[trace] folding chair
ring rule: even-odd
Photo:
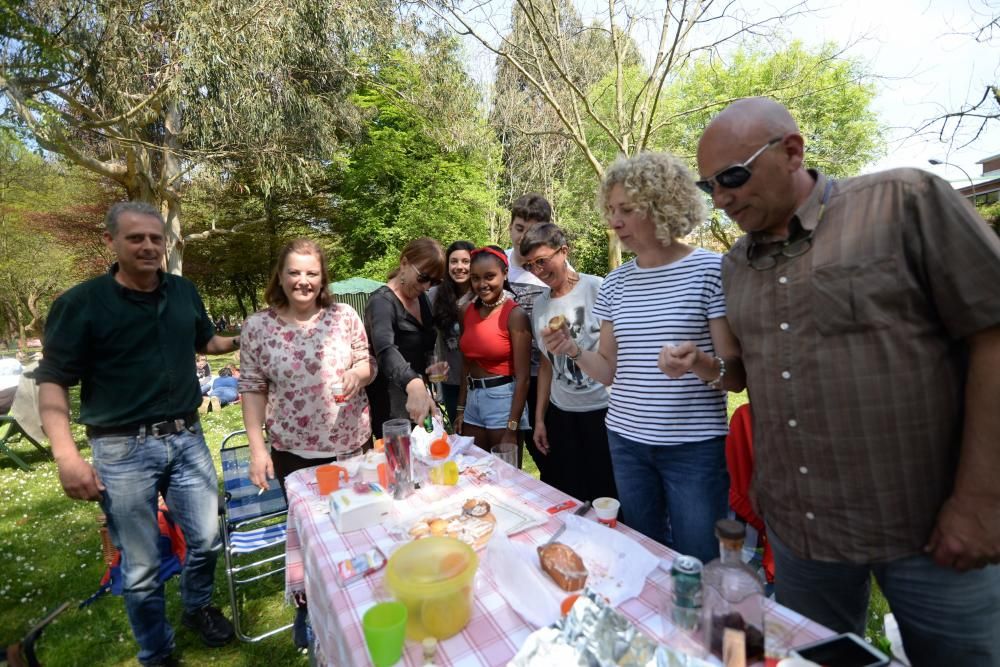
[[[10,445],[25,440],[49,458],[53,458],[51,454],[39,441],[43,435],[38,414],[37,385],[31,373],[37,365],[36,362],[26,365],[16,391],[14,401],[8,414],[0,415],[0,455],[7,454],[23,471],[30,471],[30,466],[10,448]]]
[[[223,477],[224,499],[220,504],[220,531],[222,536],[224,560],[234,627],[237,637],[243,642],[256,642],[291,628],[291,623],[254,636],[245,633],[237,589],[262,579],[283,573],[285,569],[285,551],[287,506],[281,487],[274,479],[263,494],[249,480],[249,445],[229,445],[231,440],[241,436],[245,442],[246,430],[231,432],[223,439],[220,454]]]

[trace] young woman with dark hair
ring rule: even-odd
[[[473,251],[470,272],[471,287],[475,300],[466,307],[463,315],[460,345],[463,355],[463,383],[460,388],[455,425],[460,434],[474,437],[477,445],[487,450],[501,443],[517,444],[518,431],[527,428],[526,402],[530,372],[531,328],[527,315],[509,296],[510,287],[507,281],[508,266],[505,251],[493,245]]]
[[[438,331],[437,349],[442,353],[449,366],[448,378],[442,383],[445,407],[451,420],[455,418],[462,370],[462,355],[458,344],[461,331],[460,319],[465,307],[472,299],[470,276],[471,253],[476,247],[469,241],[460,240],[453,242],[446,250],[446,271],[442,284],[431,289],[428,293],[432,306],[434,321]]]

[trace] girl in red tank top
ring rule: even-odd
[[[527,315],[513,300],[507,284],[507,258],[501,249],[492,246],[473,251],[470,272],[471,289],[475,299],[466,309],[462,317],[462,332],[459,343],[463,356],[463,381],[460,388],[456,429],[461,434],[474,437],[476,444],[487,451],[501,443],[518,444],[518,430],[527,428],[526,402],[530,377],[531,326]]]

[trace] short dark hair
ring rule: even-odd
[[[118,230],[118,221],[121,214],[126,213],[133,213],[155,218],[165,227],[165,223],[161,211],[151,204],[140,201],[127,201],[114,203],[106,213],[104,223],[107,231],[111,237],[116,237]]]
[[[557,250],[567,244],[566,234],[556,225],[552,223],[531,226],[522,237],[519,247],[519,253],[523,258],[540,246],[545,246]]]
[[[547,200],[541,195],[537,193],[528,193],[516,199],[511,206],[511,223],[517,218],[532,222],[547,223],[551,221],[552,211],[551,206]]]
[[[279,253],[278,260],[265,292],[265,300],[271,307],[282,308],[289,304],[281,284],[281,278],[289,253],[317,256],[320,265],[321,281],[320,289],[316,298],[317,305],[322,308],[329,307],[333,302],[333,298],[329,291],[329,278],[325,254],[321,246],[312,240],[300,238],[286,244]]]

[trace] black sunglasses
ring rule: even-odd
[[[803,255],[811,248],[812,242],[813,230],[808,230],[805,234],[796,239],[780,244],[776,244],[766,252],[759,255],[757,251],[759,247],[756,241],[752,241],[747,249],[747,261],[749,266],[758,271],[771,269],[777,265],[779,256],[791,258]]]
[[[730,166],[718,172],[713,176],[707,179],[696,181],[696,186],[708,195],[712,195],[716,184],[727,189],[734,189],[742,186],[751,178],[752,173],[749,167],[764,151],[781,141],[784,137],[778,137],[771,140],[755,152],[743,163]]]
[[[770,248],[762,254],[758,254],[759,245],[751,234],[751,242],[747,248],[746,257],[749,267],[759,271],[771,269],[777,265],[779,256],[793,258],[803,255],[810,250],[813,240],[813,235],[823,218],[834,183],[831,178],[826,183],[819,207],[816,220],[812,229],[805,230],[797,220],[793,223],[797,228],[791,237],[784,242],[771,244]]]
[[[414,265],[413,267],[417,278],[417,282],[423,284],[429,283],[433,286],[437,286],[442,283],[442,279],[433,277],[424,273],[418,269]]]

